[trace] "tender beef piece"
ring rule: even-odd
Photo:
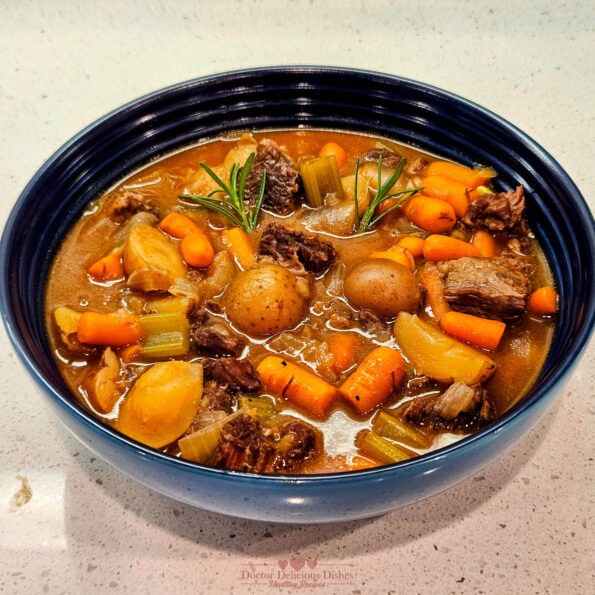
[[[398,166],[401,159],[400,155],[385,148],[373,148],[364,154],[363,159],[370,162],[377,162],[380,157],[382,157],[382,166],[391,169],[396,169]]]
[[[203,387],[203,392],[201,400],[201,406],[203,409],[218,410],[228,413],[232,413],[237,403],[237,397],[214,380],[205,380]]]
[[[492,406],[488,400],[484,389],[479,385],[471,387],[459,384],[450,386],[443,394],[427,397],[417,397],[408,402],[401,411],[401,415],[404,421],[434,431],[463,432],[478,429],[493,419],[494,415]]]
[[[290,157],[274,142],[264,138],[257,146],[255,158],[245,186],[245,197],[253,205],[259,194],[263,170],[266,170],[266,179],[263,203],[263,207],[277,214],[284,215],[291,213],[299,206],[302,195],[300,190],[301,180],[298,170]]]
[[[465,225],[472,228],[482,228],[490,231],[519,230],[523,233],[527,231],[524,225],[525,201],[523,186],[518,186],[515,191],[503,192],[496,194],[488,194],[478,197],[471,205],[467,213],[462,220]]]
[[[417,175],[421,173],[429,165],[429,161],[423,157],[418,157],[407,165],[407,172],[411,175]]]
[[[336,259],[336,252],[334,246],[329,242],[310,236],[298,231],[291,231],[278,223],[272,223],[266,228],[261,237],[258,250],[260,257],[271,257],[274,261],[293,272],[299,273],[308,272],[318,276],[326,272]]]
[[[159,217],[159,208],[141,194],[131,190],[119,195],[109,202],[107,214],[112,220],[118,223],[122,223],[133,215],[142,211],[151,213]]]
[[[199,323],[197,324],[192,324],[191,329],[192,344],[195,351],[199,354],[214,357],[232,356],[236,357],[241,354],[245,346],[245,341],[240,337],[230,332],[225,326],[216,324],[208,326],[204,326]]]
[[[207,360],[203,362],[204,374],[206,379],[213,380],[225,389],[232,392],[240,392],[251,393],[259,391],[262,387],[260,376],[252,364],[247,360],[238,360],[234,358],[222,358],[214,360]]]
[[[262,426],[248,414],[241,414],[222,427],[219,444],[216,451],[214,465],[230,470],[259,473],[273,473],[276,469],[276,462],[278,454],[274,446],[264,436]]]
[[[371,310],[361,310],[355,314],[361,328],[364,332],[374,336],[379,340],[383,341],[390,338],[390,331],[387,324],[374,312]]]
[[[198,306],[194,306],[190,311],[188,315],[188,319],[191,325],[203,325],[207,322],[209,315],[206,309]]]
[[[313,455],[317,450],[317,442],[316,431],[304,422],[293,418],[283,419],[271,427],[262,424],[246,414],[242,414],[223,426],[215,458],[215,465],[232,470],[262,473],[271,473],[282,470],[290,471]]]
[[[444,285],[444,297],[452,309],[486,318],[500,320],[511,323],[517,322],[524,312],[528,295],[531,287],[530,276],[532,265],[519,259],[501,256],[496,258],[483,258],[467,257],[439,263],[438,268],[445,274]]]

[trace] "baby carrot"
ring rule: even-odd
[[[413,271],[415,268],[415,261],[412,254],[409,251],[398,246],[393,246],[383,251],[373,251],[371,254],[371,258],[384,258],[393,260]]]
[[[101,282],[110,281],[115,281],[124,279],[124,269],[122,261],[122,255],[123,249],[120,247],[113,250],[105,256],[90,265],[87,269],[88,274],[94,279]]]
[[[558,309],[558,293],[550,286],[546,286],[539,288],[530,294],[527,304],[529,310],[534,313],[542,315],[551,315],[557,313]]]
[[[334,155],[337,162],[338,167],[340,168],[344,165],[346,158],[346,151],[339,144],[332,142],[328,142],[320,149],[319,153],[319,157],[324,157],[330,155]]]
[[[465,257],[469,257],[480,256],[479,250],[474,246],[467,242],[443,235],[433,234],[425,239],[423,251],[424,258],[430,261],[450,260]]]
[[[235,227],[229,229],[223,230],[222,234],[223,242],[228,252],[234,259],[239,266],[243,270],[250,268],[256,261],[256,253],[247,233],[239,227]]]
[[[416,226],[432,233],[440,233],[448,231],[456,224],[456,217],[455,210],[451,204],[445,200],[423,195],[417,195],[407,201],[403,207],[403,211],[406,217]]]
[[[94,312],[84,312],[80,317],[77,328],[77,338],[82,343],[99,345],[124,346],[135,343],[141,339],[142,335],[142,329],[136,317],[125,309],[121,309],[114,313],[102,314]]]
[[[494,237],[487,231],[479,229],[474,234],[471,240],[471,244],[475,246],[478,250],[481,257],[493,257],[497,255],[498,251],[497,243]]]
[[[450,310],[448,303],[444,297],[443,282],[442,276],[434,263],[428,262],[423,265],[419,274],[419,281],[421,286],[425,292],[426,298],[434,316],[439,321],[444,314]]]
[[[181,239],[191,233],[201,231],[197,224],[189,217],[178,212],[172,211],[160,222],[159,226],[161,230],[175,238]]]
[[[444,331],[458,339],[462,340],[482,348],[493,350],[497,349],[506,327],[505,323],[500,321],[482,318],[461,312],[449,311],[443,315],[440,320],[440,324]]]
[[[201,231],[192,232],[182,238],[180,245],[180,251],[186,263],[193,267],[202,268],[206,268],[213,262],[214,254],[214,249],[208,237]]]
[[[428,176],[443,176],[457,181],[464,185],[468,189],[474,189],[478,186],[485,184],[490,178],[494,177],[494,172],[488,168],[476,169],[470,168],[446,161],[435,161],[429,164],[424,174]]]
[[[405,370],[405,362],[400,353],[394,349],[384,346],[380,346],[371,351],[339,388],[339,393],[346,399],[361,413],[369,412],[376,407],[393,392],[403,378]]]
[[[397,246],[409,250],[414,258],[421,257],[423,253],[424,238],[419,237],[415,236],[404,236],[397,242]]]
[[[336,389],[331,385],[310,371],[289,361],[276,356],[268,356],[256,367],[265,387],[274,395],[283,397],[316,416],[323,416],[328,409],[336,394]]]
[[[332,370],[338,374],[344,372],[353,366],[357,360],[356,351],[357,337],[354,333],[339,332],[331,335],[327,341],[330,352],[333,356]]]
[[[462,217],[467,212],[471,198],[468,194],[468,190],[465,184],[444,176],[431,175],[423,178],[424,194],[448,202],[453,208],[457,217]]]

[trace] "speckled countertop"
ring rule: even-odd
[[[592,342],[580,366],[552,409],[522,441],[482,473],[440,495],[376,519],[323,526],[284,526],[227,518],[185,506],[138,485],[95,457],[69,434],[47,410],[13,354],[3,329],[0,338],[0,592],[282,593],[284,580],[256,585],[255,573],[315,567],[324,578],[308,588],[298,580],[293,592],[388,593],[586,593],[593,589],[594,395],[595,346]],[[118,105],[151,90],[200,75],[244,67],[275,64],[331,64],[373,69],[424,81],[465,96],[510,120],[546,147],[571,175],[593,208],[594,5],[591,1],[406,2],[401,0],[327,1],[63,2],[22,2],[0,2],[0,219],[3,223],[23,186],[48,156],[79,129]],[[27,505],[16,507],[14,497],[22,482],[25,477],[33,493]]]

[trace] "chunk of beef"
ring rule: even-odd
[[[234,392],[240,392],[251,393],[259,391],[262,387],[260,376],[252,364],[247,360],[238,360],[234,358],[223,358],[214,360],[207,360],[203,362],[204,374],[206,379],[215,381],[225,389]]]
[[[503,192],[496,194],[486,194],[479,197],[472,203],[468,211],[461,221],[470,228],[482,228],[490,231],[519,230],[526,232],[524,224],[525,202],[523,187],[519,185],[515,191]]]
[[[231,413],[237,404],[237,396],[214,380],[205,380],[203,387],[203,392],[201,400],[201,408],[205,409],[225,411],[227,413]]]
[[[234,334],[222,325],[216,324],[208,326],[204,326],[199,323],[191,325],[191,335],[193,348],[198,354],[214,357],[232,356],[236,357],[241,354],[245,346],[245,341],[240,337]]]
[[[221,430],[220,439],[215,456],[214,466],[237,471],[261,473],[273,473],[276,469],[277,451],[271,442],[265,438],[262,427],[257,421],[247,414],[242,414],[225,424]]]
[[[311,237],[299,231],[291,231],[278,223],[272,223],[265,229],[260,240],[258,251],[260,257],[270,257],[277,263],[291,271],[297,273],[309,272],[317,276],[322,275],[335,262],[336,254],[334,246],[329,242],[321,240],[315,237]]]
[[[401,159],[400,155],[386,148],[372,148],[364,154],[363,159],[369,162],[377,162],[382,157],[382,166],[391,169],[396,169],[398,166]]]
[[[493,419],[493,409],[487,398],[485,390],[479,385],[469,386],[455,382],[442,394],[433,396],[417,397],[408,402],[401,411],[401,415],[404,421],[434,431],[465,432],[478,429]]]
[[[264,138],[257,146],[255,158],[245,186],[245,197],[250,203],[254,204],[259,194],[263,172],[266,168],[266,179],[263,203],[263,207],[277,214],[284,215],[291,213],[299,206],[301,198],[300,186],[301,180],[298,170],[290,157],[274,142]]]
[[[391,334],[387,324],[374,312],[371,310],[362,310],[356,313],[356,318],[361,328],[364,332],[374,336],[377,340],[382,341],[388,340],[390,338]]]
[[[110,218],[117,223],[121,223],[137,213],[142,212],[147,212],[153,214],[159,219],[159,208],[154,204],[141,193],[131,190],[129,190],[124,193],[117,196],[109,202],[107,213]]]
[[[281,416],[270,424],[259,422],[243,412],[224,426],[221,431],[220,439],[215,458],[215,465],[232,470],[262,473],[271,473],[282,470],[291,471],[316,453],[318,448],[316,431],[306,423],[294,418]]]
[[[422,157],[418,157],[407,165],[407,172],[411,175],[418,175],[424,170],[425,170],[429,163],[428,159]]]
[[[444,285],[444,297],[452,309],[486,318],[495,319],[511,323],[517,322],[524,312],[531,285],[530,278],[531,264],[519,259],[501,256],[494,258],[483,258],[467,257],[439,263],[439,269],[445,274]]]

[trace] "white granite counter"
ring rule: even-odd
[[[220,593],[280,593],[284,580],[257,586],[254,573],[308,568],[327,573],[319,585],[292,589],[304,593],[587,593],[593,586],[594,394],[595,347],[593,341],[571,381],[546,417],[513,449],[479,475],[431,499],[371,520],[321,526],[284,526],[226,518],[177,503],[136,484],[100,460],[70,436],[44,406],[13,353],[2,328],[0,344],[0,592],[13,593]],[[4,222],[21,189],[46,158],[76,131],[121,103],[171,83],[224,70],[272,64],[324,64],[368,68],[420,80],[462,95],[500,114],[535,138],[565,167],[593,208],[594,73],[594,4],[588,1],[408,2],[400,0],[286,1],[68,2],[0,2],[0,221]],[[22,482],[26,478],[33,494],[29,503],[17,509],[13,499]]]

